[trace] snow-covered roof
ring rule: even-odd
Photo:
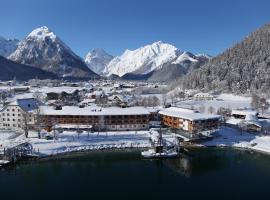
[[[37,100],[33,98],[28,98],[30,99],[18,99],[9,103],[6,107],[9,106],[17,106],[21,107],[24,111],[29,111],[27,112],[37,109],[39,104]]]
[[[41,114],[44,115],[72,115],[83,116],[81,115],[90,116],[97,116],[104,115],[102,116],[115,115],[149,115],[150,113],[148,110],[143,107],[131,107],[125,108],[113,107],[103,108],[95,106],[92,106],[81,108],[74,106],[66,106],[62,107],[62,110],[55,110],[54,107],[46,106],[41,106]]]
[[[226,123],[229,124],[234,125],[238,125],[242,123],[243,123],[247,125],[251,125],[251,124],[255,125],[259,127],[261,127],[263,126],[259,123],[261,122],[256,119],[252,119],[254,120],[250,119],[246,120],[240,119],[231,118],[227,120]]]
[[[159,112],[159,114],[164,115],[180,118],[185,119],[192,121],[200,120],[215,119],[220,118],[220,116],[219,115],[205,114],[199,113],[192,110],[181,108],[173,107],[169,107],[171,108],[167,108]]]
[[[37,88],[33,89],[34,93],[36,91],[44,93],[60,93],[65,92],[71,94],[75,92],[76,90],[80,90],[79,91],[83,89],[84,88],[78,87],[73,87],[64,86],[60,87],[44,87],[36,89]]]
[[[212,97],[214,96],[208,93],[198,93],[193,96],[195,97]]]
[[[250,115],[254,115],[254,116],[258,115],[258,112],[251,110],[232,110],[232,115],[244,115],[245,116]]]

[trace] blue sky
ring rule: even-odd
[[[40,26],[46,25],[52,30],[68,45],[79,55],[84,57],[86,53],[94,48],[102,48],[113,55],[119,55],[126,49],[135,49],[139,47],[159,40],[170,43],[182,50],[186,50],[195,53],[206,53],[212,55],[217,55],[227,48],[239,41],[250,33],[266,23],[270,22],[270,0],[195,0],[191,1],[185,0],[65,0],[0,0],[0,35],[5,37],[22,39],[33,29]]]

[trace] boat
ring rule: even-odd
[[[0,168],[4,166],[5,165],[9,164],[11,162],[7,160],[0,160]]]
[[[153,148],[150,149],[146,151],[141,152],[141,155],[146,158],[173,158],[178,156],[178,153],[176,151],[172,150],[164,150],[161,152],[155,152],[157,151]]]

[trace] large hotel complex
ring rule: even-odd
[[[12,129],[18,131],[23,131],[26,124],[24,120],[28,120],[27,125],[29,129],[37,127],[44,129],[50,132],[55,128],[61,129],[90,129],[94,131],[117,131],[140,130],[148,130],[151,122],[155,121],[164,126],[171,128],[180,130],[190,134],[199,133],[203,131],[215,130],[218,128],[220,116],[216,115],[204,114],[188,109],[172,107],[168,108],[162,108],[156,109],[144,107],[129,107],[125,108],[115,107],[107,107],[89,106],[87,107],[71,106],[56,107],[52,106],[39,106],[35,100],[36,99],[26,99],[22,100],[18,100],[7,105],[1,111],[1,121],[0,126],[4,129]]]

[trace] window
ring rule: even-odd
[[[12,120],[15,121],[15,119]]]
[[[5,118],[3,118],[3,121],[5,121]]]
[[[12,114],[12,116],[15,116],[15,114]]]
[[[12,112],[15,112],[15,109],[12,109]]]
[[[2,116],[5,116],[5,113],[3,113]]]
[[[7,117],[7,121],[10,121],[9,117],[8,119]]]
[[[7,116],[10,116],[9,112],[8,114],[7,112]]]

